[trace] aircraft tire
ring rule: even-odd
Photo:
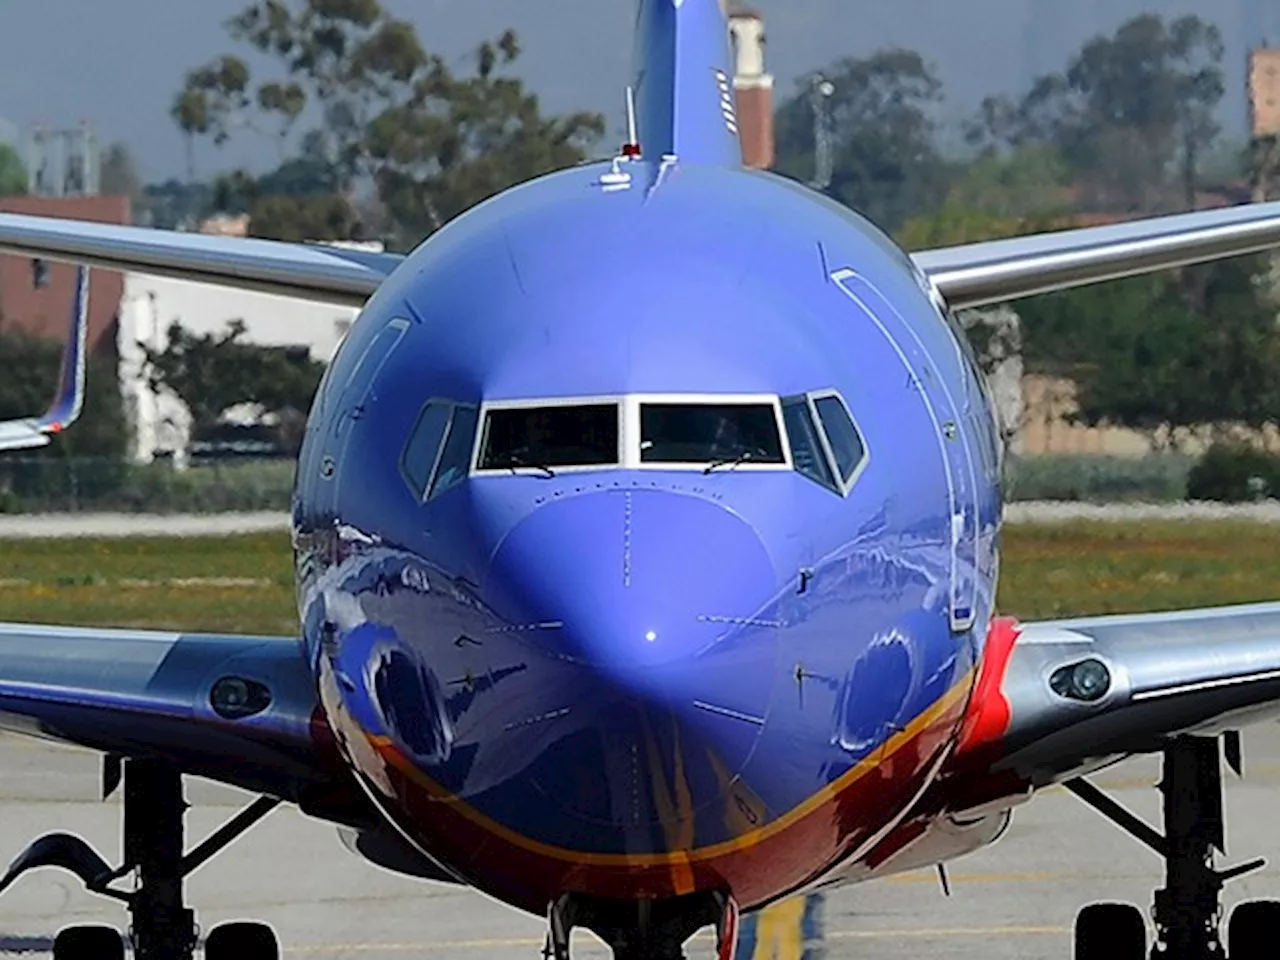
[[[1233,909],[1228,926],[1228,947],[1230,960],[1254,960],[1275,955],[1275,937],[1280,928],[1280,901],[1264,900],[1254,900],[1240,903]]]
[[[279,960],[280,950],[274,930],[267,924],[252,922],[233,922],[221,924],[213,929],[206,940],[204,953],[206,960]]]
[[[1095,903],[1082,908],[1076,919],[1074,941],[1074,960],[1146,960],[1146,928],[1143,916],[1136,906],[1124,903]]]
[[[125,954],[124,942],[119,931],[109,926],[93,925],[82,925],[64,928],[55,937],[52,953],[54,960],[124,960]]]

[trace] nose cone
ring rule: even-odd
[[[693,662],[710,654],[732,626],[750,626],[774,592],[774,576],[769,556],[754,530],[739,517],[715,503],[691,496],[648,490],[620,490],[555,499],[519,523],[504,540],[492,559],[489,595],[512,626],[556,623],[558,629],[538,631],[538,640],[548,654],[591,665],[624,685],[643,685],[649,671]]]
[[[714,501],[658,490],[618,490],[554,499],[518,524],[493,556],[486,595],[522,643],[537,645],[539,655],[559,662],[578,679],[560,689],[566,714],[557,732],[561,741],[530,761],[523,797],[542,795],[576,819],[575,836],[598,850],[652,851],[726,839],[737,830],[724,813],[729,786],[748,760],[766,722],[777,659],[776,627],[768,610],[776,583],[770,558],[752,526]]]

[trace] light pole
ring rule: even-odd
[[[814,116],[815,169],[814,179],[808,184],[815,190],[824,191],[830,186],[834,173],[834,157],[833,134],[831,121],[830,100],[835,92],[835,86],[821,74],[814,74],[810,81],[810,101]]]

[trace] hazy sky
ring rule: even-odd
[[[1280,4],[1272,0],[757,0],[769,23],[770,65],[780,79],[780,93],[791,93],[796,77],[841,55],[864,55],[883,45],[895,44],[915,48],[937,67],[949,93],[948,117],[957,118],[991,92],[1017,93],[1036,74],[1059,69],[1085,39],[1145,10],[1172,17],[1193,11],[1219,24],[1227,41],[1228,98],[1223,118],[1232,136],[1244,135],[1244,66],[1247,50],[1267,36],[1280,43]],[[123,140],[131,146],[147,181],[184,173],[184,145],[167,112],[186,70],[233,48],[221,24],[246,4],[241,0],[0,0],[0,139],[26,139],[32,122],[71,127],[83,118],[91,120],[104,141]],[[429,48],[460,58],[478,41],[511,25],[520,32],[525,49],[521,72],[552,110],[587,108],[618,114],[629,69],[632,0],[383,0],[391,9],[415,22]],[[199,174],[246,163],[259,169],[273,160],[273,147],[249,136],[219,151],[202,145],[196,159]]]

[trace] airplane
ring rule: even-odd
[[[299,620],[297,636],[255,637],[0,624],[0,728],[103,753],[103,797],[123,786],[123,862],[115,866],[73,834],[42,836],[13,861],[1,889],[38,867],[61,867],[129,909],[132,946],[139,960],[191,958],[198,934],[184,879],[282,803],[335,826],[352,852],[408,877],[459,884],[546,920],[548,958],[568,960],[573,929],[592,930],[620,960],[676,960],[693,934],[711,927],[719,960],[733,958],[739,917],[794,895],[942,864],[996,842],[1019,805],[1059,783],[1163,858],[1166,877],[1152,904],[1153,932],[1136,904],[1090,903],[1075,918],[1074,951],[1079,960],[1262,957],[1280,917],[1278,902],[1246,901],[1222,924],[1220,889],[1260,862],[1224,867],[1223,765],[1241,772],[1240,728],[1280,716],[1280,603],[1025,623],[997,615],[1003,453],[990,397],[955,311],[1280,246],[1280,204],[1268,203],[907,254],[861,216],[788,179],[743,168],[724,13],[719,0],[640,0],[632,134],[616,158],[560,171],[513,188],[458,217],[406,257],[9,215],[0,216],[0,251],[100,268],[154,273],[362,307],[317,391],[298,465],[290,518]],[[1161,830],[1109,799],[1088,776],[1137,753],[1163,758]],[[187,845],[182,777],[205,776],[260,797],[205,841]],[[275,960],[280,948],[270,926],[243,921],[214,927],[203,939],[209,960]],[[71,926],[56,935],[56,960],[122,958],[123,938],[113,927]]]

